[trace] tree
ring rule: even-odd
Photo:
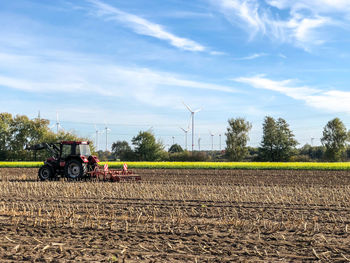
[[[134,151],[137,158],[141,161],[153,161],[160,160],[163,154],[163,145],[159,142],[157,142],[153,134],[153,133],[146,131],[140,131],[137,136],[133,137],[132,140],[132,144],[134,145],[135,149]]]
[[[121,160],[125,161],[128,160],[133,160],[134,154],[132,150],[127,141],[118,141],[112,144],[112,152],[115,156]]]
[[[9,144],[11,137],[11,133],[10,128],[12,124],[12,115],[8,113],[0,113],[0,160],[7,160],[9,156]]]
[[[182,147],[178,144],[174,144],[169,148],[168,152],[171,153],[176,153],[183,152],[183,151]]]
[[[263,129],[263,137],[260,148],[259,149],[259,157],[263,160],[268,160],[275,161],[275,148],[277,132],[276,125],[274,118],[268,116],[264,118]]]
[[[263,129],[263,136],[260,148],[259,149],[259,155],[262,160],[271,161],[288,161],[295,151],[295,146],[299,143],[294,139],[294,135],[290,129],[288,123],[284,119],[280,118],[276,121],[274,118],[268,116],[264,118]]]
[[[323,132],[323,136],[321,139],[322,144],[326,147],[325,158],[330,161],[340,161],[346,149],[346,143],[349,139],[349,135],[343,122],[339,118],[335,118],[328,122],[324,128]]]
[[[227,121],[229,125],[227,128],[227,132],[225,133],[226,137],[226,154],[230,160],[235,161],[239,161],[243,159],[247,155],[248,151],[246,145],[249,139],[248,134],[252,127],[251,123],[250,123],[242,118],[238,118],[236,119],[232,118]]]

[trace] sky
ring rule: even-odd
[[[249,145],[259,146],[262,136],[262,124],[265,117],[284,118],[289,124],[300,147],[307,143],[319,146],[323,128],[329,120],[339,117],[350,129],[350,0],[177,0],[57,0],[53,1],[31,0],[0,1],[0,112],[24,115],[34,118],[40,113],[41,118],[49,119],[54,132],[57,114],[61,129],[74,132],[95,141],[98,133],[98,149],[106,149],[106,127],[108,127],[107,149],[117,140],[129,141],[140,131],[151,130],[167,149],[174,141],[185,148],[185,133],[179,128],[188,129],[190,124],[190,114],[184,103],[194,110],[201,109],[195,116],[195,133],[194,148],[198,150],[200,137],[200,149],[224,149],[228,119],[241,117],[252,123]],[[188,149],[191,144],[191,132],[188,132]]]

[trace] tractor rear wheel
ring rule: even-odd
[[[38,176],[41,181],[50,180],[54,177],[54,172],[51,166],[47,165],[42,165],[44,166],[41,166],[38,172]]]
[[[82,178],[84,174],[84,169],[82,163],[79,161],[74,159],[67,162],[67,163],[65,167],[65,177],[69,179],[76,180]]]

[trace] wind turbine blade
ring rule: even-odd
[[[185,132],[187,131],[181,127],[178,127]]]
[[[188,110],[192,113],[193,112],[191,108],[186,104],[183,102],[182,102]]]
[[[196,110],[193,112],[196,113],[202,110],[202,108],[200,108]]]

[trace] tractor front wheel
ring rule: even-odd
[[[84,174],[84,171],[83,166],[81,162],[77,160],[72,160],[68,162],[67,163],[65,167],[65,177],[69,179],[76,180],[82,178]]]
[[[54,177],[54,172],[51,166],[47,165],[42,165],[44,166],[40,167],[38,174],[38,176],[41,181],[50,180]]]

